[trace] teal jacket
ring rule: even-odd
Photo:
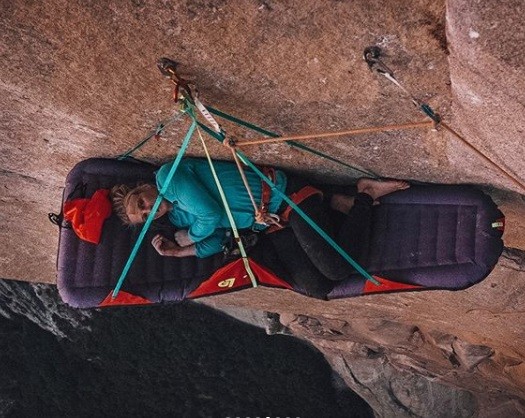
[[[168,216],[171,222],[178,228],[187,229],[191,240],[196,243],[196,251],[197,257],[206,257],[221,251],[225,233],[231,227],[217,187],[207,160],[187,158],[181,161],[163,197],[174,205]],[[214,161],[214,166],[219,178],[236,225],[240,229],[252,227],[255,221],[254,216],[254,209],[236,165],[230,162]],[[247,167],[245,171],[255,202],[259,205],[261,197],[261,180],[257,174]],[[159,190],[164,186],[166,178],[173,163],[169,163],[162,166],[156,174],[157,186]],[[276,213],[282,202],[282,198],[273,191],[269,204],[269,212]],[[277,170],[275,183],[278,190],[285,192],[287,180],[284,172]]]

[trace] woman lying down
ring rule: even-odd
[[[203,258],[223,251],[223,246],[230,224],[209,164],[206,160],[188,158],[182,160],[167,188],[154,219],[167,215],[170,221],[178,230],[172,240],[158,233],[152,240],[152,244],[160,255],[178,257],[196,256]],[[371,209],[380,197],[410,187],[407,182],[394,180],[380,181],[366,178],[360,179],[355,187],[340,187],[327,190],[313,186],[305,179],[273,169],[272,179],[278,190],[289,196],[295,196],[294,202],[325,231],[353,258],[359,260],[360,250],[366,243],[371,217]],[[245,175],[255,202],[264,201],[268,214],[286,215],[287,219],[286,231],[268,234],[268,238],[276,248],[280,248],[284,251],[293,251],[294,257],[290,257],[288,269],[293,275],[292,279],[302,285],[310,296],[324,298],[333,286],[332,282],[346,279],[354,270],[300,215],[290,208],[278,193],[270,193],[256,173],[246,169]],[[164,187],[172,162],[160,167],[156,175],[156,184],[142,184],[133,188],[126,185],[116,185],[111,193],[114,210],[125,224],[131,225],[145,222],[158,196],[158,191]],[[267,230],[270,225],[261,223],[254,210],[254,205],[235,163],[216,160],[214,164],[237,228]]]

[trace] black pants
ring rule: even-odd
[[[328,209],[329,202],[323,201],[320,195],[314,195],[297,205],[318,225],[348,254],[355,260],[359,260],[363,249],[367,249],[370,226],[373,198],[366,193],[359,193],[355,196],[354,204],[347,215],[343,215],[342,221],[336,222],[336,215],[333,210]],[[356,270],[333,247],[296,212],[292,211],[289,219],[289,223],[299,244],[316,268],[329,280],[338,281],[348,278]]]
[[[338,281],[348,278],[354,271],[353,267],[298,214],[293,210],[289,217],[290,227],[277,232],[267,234],[252,254],[254,258],[270,268],[279,276],[297,284],[304,289],[309,296],[324,299]],[[357,194],[354,186],[318,186],[324,193],[323,198],[319,195],[314,195],[300,203],[299,207],[331,237],[354,259],[358,262],[363,248],[367,249],[373,199],[368,194]],[[355,204],[347,215],[332,210],[329,205],[331,197],[334,193],[346,194],[355,197]],[[286,193],[289,195],[312,183],[296,177],[289,177]],[[280,210],[287,207],[285,202]]]

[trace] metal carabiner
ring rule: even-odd
[[[380,58],[381,54],[381,49],[376,46],[372,46],[365,48],[363,55],[364,59],[371,71],[376,71],[381,74],[387,74],[393,78],[395,78],[392,70],[389,69]]]
[[[175,101],[182,100],[185,96],[193,101],[193,96],[192,91],[190,85],[189,86],[190,81],[181,77],[177,72],[177,67],[181,64],[175,61],[168,58],[162,57],[157,62],[157,66],[161,73],[165,76],[170,78],[175,85],[174,98]]]
[[[168,58],[162,57],[164,58],[160,58],[157,62],[157,66],[163,75],[164,75],[171,78],[175,77],[177,82],[179,79],[179,77],[176,72],[177,68],[180,63],[172,60]]]

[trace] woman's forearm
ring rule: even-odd
[[[174,256],[179,257],[181,257],[196,256],[196,251],[195,244],[194,244],[187,246],[183,247],[179,247],[176,251],[176,255],[175,253]]]

